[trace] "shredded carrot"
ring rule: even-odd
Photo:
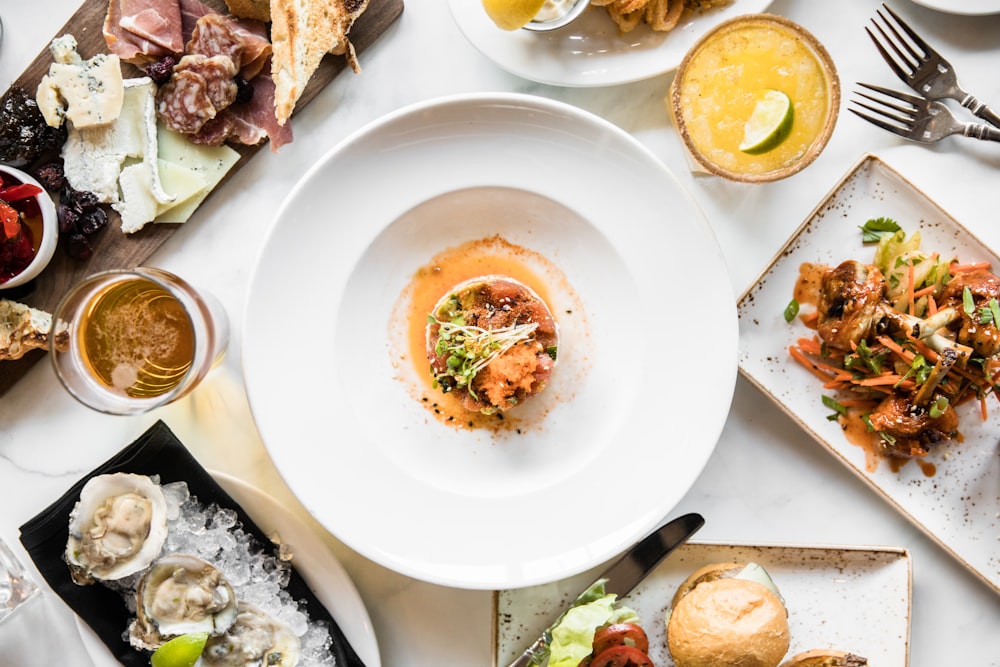
[[[863,386],[894,385],[902,380],[902,376],[895,373],[888,373],[857,381],[858,385]]]
[[[800,338],[797,342],[799,349],[808,354],[812,354],[818,356],[822,355],[822,349],[821,345],[817,340],[810,338]]]
[[[789,346],[788,350],[791,356],[799,363],[819,378],[825,382],[829,380],[829,375],[825,373],[812,361],[802,353],[799,349],[794,346]]]
[[[990,269],[990,261],[988,261],[965,264],[954,263],[949,266],[949,270],[952,275],[979,269]]]
[[[981,414],[982,420],[985,421],[988,419],[988,411],[986,399],[986,395],[987,394],[983,393],[980,398]]]
[[[800,316],[800,320],[807,326],[811,328],[815,326],[818,321],[819,315],[819,310],[815,310],[811,312]]]
[[[936,314],[938,310],[936,301],[932,295],[928,296],[927,311],[927,315],[932,315]]]
[[[936,284],[914,291],[912,296],[915,300],[920,298],[924,296],[928,296],[932,295],[937,288]]]

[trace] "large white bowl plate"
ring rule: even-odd
[[[700,212],[665,167],[633,138],[600,118],[565,104],[517,94],[479,94],[434,100],[400,110],[364,128],[327,154],[296,186],[276,216],[251,281],[244,325],[243,365],[253,415],[276,466],[307,508],[338,538],[368,558],[404,574],[435,583],[468,588],[513,587],[554,580],[585,569],[620,552],[661,522],[698,477],[722,430],[735,385],[737,332],[734,295],[716,239]],[[549,259],[564,274],[566,284],[551,286],[550,303],[561,325],[560,361],[549,387],[523,409],[529,417],[522,431],[459,430],[439,423],[413,395],[418,371],[393,343],[394,307],[416,270],[447,247],[497,234]]]

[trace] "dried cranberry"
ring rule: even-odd
[[[160,59],[147,65],[144,70],[146,75],[153,80],[154,83],[161,86],[168,82],[171,77],[173,72],[173,68],[176,64],[176,60],[173,56],[167,55]]]
[[[98,206],[85,211],[78,219],[77,224],[78,231],[85,235],[91,235],[95,233],[106,226],[108,220],[106,211]]]
[[[93,254],[93,250],[87,237],[79,233],[75,233],[66,238],[66,251],[69,256],[78,260],[85,260],[90,258]]]
[[[63,164],[59,162],[50,162],[40,166],[36,171],[34,175],[43,187],[50,191],[55,192],[59,191],[66,185]]]
[[[254,93],[254,87],[250,82],[242,77],[238,76],[234,80],[238,89],[233,104],[244,104],[248,103],[252,100]]]
[[[59,225],[59,229],[60,233],[65,235],[75,231],[77,227],[77,221],[80,215],[73,207],[61,202],[57,209],[57,214]]]

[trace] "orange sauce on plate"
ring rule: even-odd
[[[550,280],[562,274],[550,261],[538,253],[507,241],[498,235],[489,238],[470,241],[444,250],[416,271],[397,305],[395,315],[406,322],[406,352],[422,382],[417,389],[421,403],[441,422],[459,428],[518,429],[518,419],[507,413],[485,415],[465,410],[454,397],[433,386],[426,351],[426,334],[427,318],[437,302],[455,286],[463,281],[483,275],[504,275],[515,279],[532,288],[551,309]],[[553,316],[558,323],[560,313],[553,311]]]

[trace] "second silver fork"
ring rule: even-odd
[[[885,61],[897,76],[919,94],[931,99],[954,99],[977,116],[1000,128],[1000,116],[986,105],[964,90],[959,83],[954,68],[943,56],[930,46],[890,8],[883,3],[883,7],[888,14],[875,10],[885,27],[872,18],[872,23],[879,37],[870,28],[865,29]]]
[[[923,143],[934,143],[950,135],[959,134],[983,140],[1000,142],[1000,129],[984,124],[959,121],[944,103],[874,85],[859,83],[858,85],[880,96],[859,92],[855,93],[866,101],[851,100],[861,109],[849,108],[852,113],[881,128],[908,139]]]

